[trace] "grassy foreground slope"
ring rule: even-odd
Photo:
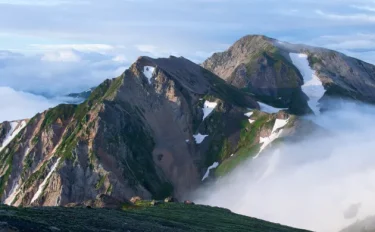
[[[86,208],[73,208],[55,207],[49,208],[45,207],[41,208],[17,208],[5,206],[0,206],[0,231],[129,231],[133,232],[148,231],[172,231],[176,232],[181,231],[227,231],[262,232],[293,232],[304,231],[256,219],[238,215],[230,212],[229,210],[205,206],[180,204],[176,203],[168,203],[150,207],[138,207],[130,209],[118,210]]]

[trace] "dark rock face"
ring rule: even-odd
[[[226,83],[214,74],[183,58],[155,59],[140,57],[123,75],[115,79],[106,81],[96,88],[87,100],[79,105],[62,105],[35,116],[11,143],[6,150],[0,153],[0,160],[7,160],[8,165],[2,164],[0,187],[2,201],[14,205],[38,205],[51,206],[90,201],[103,194],[124,202],[134,196],[139,196],[144,199],[162,199],[171,195],[178,198],[199,186],[203,175],[208,166],[220,158],[222,143],[225,138],[232,137],[231,143],[238,144],[242,120],[246,120],[244,114],[250,108],[259,108],[258,104],[251,96]],[[210,116],[203,120],[203,107],[205,101],[216,102],[216,106]],[[195,142],[194,135],[199,133],[209,135],[200,143]],[[147,65],[149,71],[155,69],[150,73],[144,72]]]

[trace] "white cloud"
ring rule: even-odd
[[[36,113],[41,112],[62,102],[58,100],[50,100],[43,97],[20,91],[16,91],[8,87],[0,87],[0,122],[30,118],[34,116]]]
[[[44,56],[40,59],[43,61],[52,62],[78,62],[82,59],[79,56],[72,51],[59,51],[57,52],[49,52],[43,55]]]
[[[52,51],[44,54],[30,55],[26,56],[18,53],[2,52],[0,58],[0,86],[8,86],[17,90],[41,94],[49,97],[82,91],[99,84],[106,79],[115,77],[121,74],[129,64],[124,59],[120,62],[116,59],[116,55],[95,53],[91,52],[88,53],[75,51]]]
[[[372,122],[375,109],[369,106],[339,103],[340,107],[339,111],[327,113],[313,120],[330,131],[330,135],[314,134],[299,142],[295,142],[285,146],[275,147],[257,160],[249,160],[227,177],[220,180],[198,193],[196,202],[228,208],[235,212],[296,227],[322,232],[338,231],[354,222],[375,214],[375,157],[373,153],[375,147],[373,136],[375,132],[375,127]]]
[[[157,52],[158,50],[159,49],[155,46],[153,45],[149,45],[143,44],[145,45],[136,45],[136,47],[140,52],[151,53],[151,54]]]
[[[375,7],[373,6],[369,6],[365,5],[363,6],[354,5],[350,6],[356,9],[368,11],[375,12]]]
[[[66,4],[75,5],[88,4],[89,2],[90,1],[74,0],[75,1],[69,0],[0,0],[0,4],[13,5],[22,5],[41,6],[57,6]]]
[[[361,14],[343,14],[327,13],[320,10],[316,10],[316,13],[328,19],[344,21],[349,22],[369,23],[374,23],[375,21],[375,15],[371,14],[359,13]]]
[[[105,44],[32,44],[31,47],[37,49],[37,50],[48,51],[72,50],[74,50],[84,52],[95,52],[102,53],[114,50],[115,48],[114,46]]]
[[[126,57],[123,55],[118,55],[116,56],[112,59],[113,61],[122,63],[127,61]]]

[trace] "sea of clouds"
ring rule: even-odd
[[[347,102],[340,105],[337,109],[309,119],[327,131],[327,133],[314,133],[298,143],[291,143],[270,149],[259,158],[255,160],[249,160],[229,175],[206,186],[195,193],[194,198],[197,203],[228,208],[236,213],[297,227],[322,232],[330,232],[339,231],[351,224],[370,216],[375,215],[375,137],[375,126],[374,122],[375,108],[367,105],[363,105]]]

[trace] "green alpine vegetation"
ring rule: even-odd
[[[239,232],[302,232],[306,230],[297,229],[235,214],[225,209],[206,206],[177,203],[163,203],[153,206],[144,201],[142,206],[124,207],[118,210],[112,209],[76,208],[53,207],[37,208],[16,208],[5,206],[0,206],[0,231],[27,231],[31,232],[50,231],[109,231],[122,231],[165,232],[194,231]]]

